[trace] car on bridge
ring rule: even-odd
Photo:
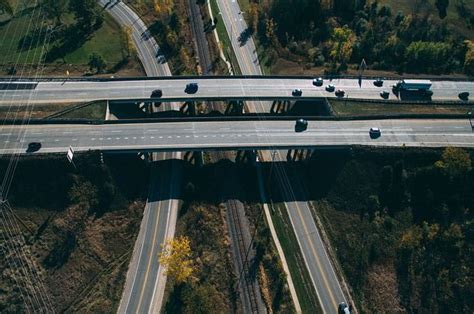
[[[339,97],[344,97],[345,93],[345,91],[341,89],[338,89],[335,93],[336,96]]]
[[[377,138],[381,136],[381,130],[377,127],[371,127],[369,131],[369,134],[372,139],[373,139]]]
[[[301,118],[297,120],[295,126],[295,132],[302,132],[306,130],[308,125],[308,121],[305,119]]]
[[[189,83],[186,85],[185,92],[189,94],[193,94],[197,92],[198,90],[198,83]]]
[[[380,92],[380,96],[384,99],[388,99],[390,94],[388,91],[385,90]]]
[[[38,151],[42,146],[43,145],[39,142],[32,142],[28,144],[28,147],[26,151],[28,153],[30,153]]]
[[[161,89],[156,89],[152,91],[151,98],[161,98],[163,94]]]
[[[322,86],[324,81],[323,80],[320,76],[319,78],[314,78],[313,81],[313,85],[316,86]]]
[[[335,86],[331,84],[330,84],[328,85],[327,85],[325,89],[326,89],[327,92],[334,92],[335,88]]]
[[[292,91],[292,95],[295,96],[301,96],[302,94],[302,90],[300,89],[295,89]]]
[[[383,85],[383,81],[382,79],[378,79],[374,81],[373,84],[378,87],[382,87]]]
[[[462,92],[458,94],[459,99],[463,100],[464,101],[468,101],[469,97],[469,92]]]

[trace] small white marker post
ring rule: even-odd
[[[69,162],[73,165],[76,170],[77,170],[77,168],[74,163],[73,161],[74,151],[72,147],[73,146],[69,146],[69,148],[67,154],[67,158]]]

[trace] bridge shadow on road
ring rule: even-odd
[[[217,204],[230,200],[238,200],[245,203],[261,203],[261,197],[259,188],[257,171],[257,163],[247,160],[239,161],[224,159],[212,163],[196,164],[195,161],[173,159],[154,162],[152,166],[156,168],[152,172],[159,177],[156,181],[161,183],[156,187],[157,191],[153,195],[153,201],[172,199],[190,200],[200,202]],[[266,189],[265,194],[267,202],[309,201],[318,196],[313,191],[324,193],[324,181],[330,180],[331,174],[323,173],[324,167],[315,166],[315,159],[311,156],[304,160],[290,160],[267,162],[260,162],[258,166],[261,170]],[[183,177],[180,186],[176,186],[175,174]],[[320,171],[324,176],[313,176]],[[202,160],[207,161],[205,153]]]

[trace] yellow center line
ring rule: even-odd
[[[145,288],[148,280],[148,276],[151,264],[152,261],[154,257],[153,250],[155,246],[156,241],[156,237],[158,228],[158,224],[160,215],[162,202],[160,200],[159,203],[157,216],[156,225],[155,223],[154,229],[153,240],[151,250],[148,261],[147,268],[145,275],[145,279],[144,279],[140,294],[140,297],[137,309],[137,313],[140,313],[140,310],[143,298]]]
[[[338,304],[334,297],[332,291],[329,287],[327,279],[324,271],[323,270],[321,265],[319,259],[312,241],[309,241],[311,249],[317,263],[317,266],[321,273],[323,278],[324,284],[327,290],[331,300],[333,302],[333,306],[336,304]],[[309,237],[309,234],[307,226],[301,214],[299,205],[295,201],[295,205],[297,209],[297,212],[300,218],[303,225],[303,227],[307,236]]]

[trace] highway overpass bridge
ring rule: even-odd
[[[335,121],[309,121],[308,129],[303,132],[295,132],[295,121],[266,121],[184,122],[116,124],[93,125],[85,124],[63,125],[59,124],[18,126],[4,126],[0,135],[0,154],[27,154],[28,143],[41,142],[42,146],[38,153],[57,153],[66,152],[71,145],[75,151],[97,150],[111,152],[184,151],[298,149],[305,149],[326,146],[349,146],[353,145],[384,146],[442,147],[447,146],[474,147],[474,134],[468,119],[408,120]],[[382,135],[377,138],[370,138],[369,127],[380,127]]]
[[[383,90],[391,91],[391,86],[397,82],[396,80],[386,80],[383,87],[378,87],[373,84],[373,80],[364,79],[359,87],[358,79],[343,79],[325,80],[322,87],[314,86],[311,78],[303,77],[268,77],[264,76],[252,77],[210,77],[171,77],[134,79],[88,80],[66,80],[42,81],[33,84],[26,82],[11,85],[0,82],[0,105],[4,105],[32,103],[74,103],[105,99],[114,100],[148,100],[154,89],[161,89],[163,93],[162,101],[177,102],[213,100],[311,100],[330,97],[336,97],[334,92],[327,92],[324,87],[328,84],[333,84],[336,89],[343,89],[347,97],[353,99],[371,99],[382,100],[380,93]],[[474,82],[468,81],[433,81],[432,89],[434,93],[431,100],[438,101],[459,101],[458,94],[467,91],[474,95]],[[192,82],[198,83],[199,88],[195,94],[185,93],[185,85]],[[302,95],[298,97],[292,96],[292,91],[297,88],[302,90]],[[389,99],[397,100],[396,96],[392,93]],[[29,88],[17,87],[23,84],[28,84]]]

